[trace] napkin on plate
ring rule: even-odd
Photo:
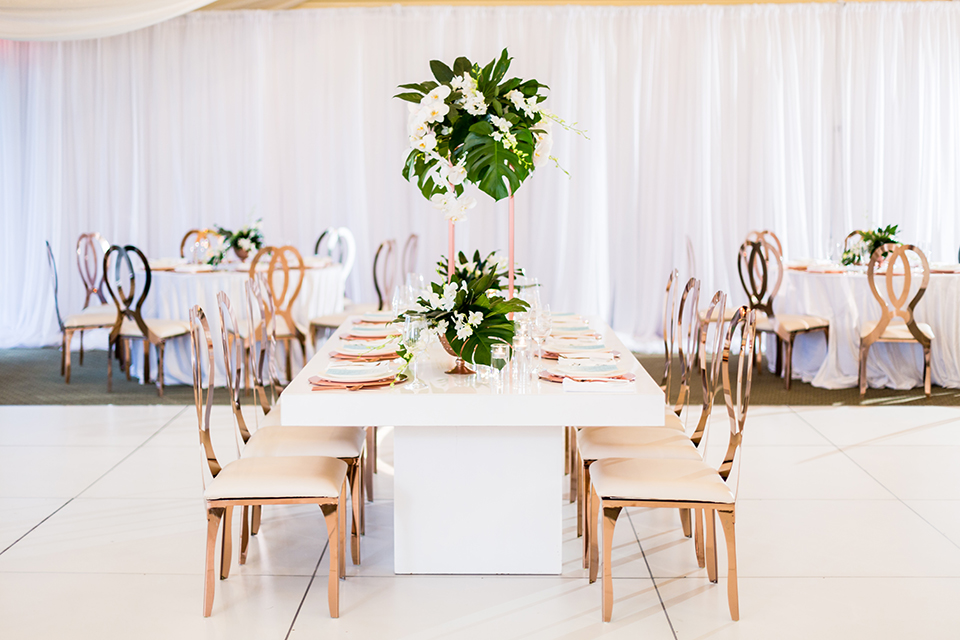
[[[624,380],[591,381],[587,382],[576,381],[566,377],[562,382],[562,388],[565,393],[633,393],[636,389],[634,381]]]
[[[394,375],[395,371],[391,363],[387,362],[331,362],[323,372],[323,376],[334,378],[340,378],[355,379],[359,381],[385,378]]]

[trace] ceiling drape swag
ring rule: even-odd
[[[369,265],[378,242],[417,233],[421,239],[420,271],[431,273],[432,259],[445,251],[444,219],[399,175],[407,145],[405,105],[391,98],[398,84],[423,75],[429,59],[488,59],[509,45],[516,76],[536,76],[552,88],[548,107],[587,130],[591,140],[558,132],[554,152],[571,176],[544,166],[517,194],[517,261],[544,284],[544,295],[555,309],[601,314],[623,333],[651,340],[659,330],[660,290],[671,268],[686,269],[688,237],[705,290],[729,290],[732,306],[744,303],[736,273],[736,250],[750,229],[773,228],[784,241],[785,257],[827,257],[850,230],[899,222],[903,239],[923,245],[931,261],[954,259],[960,242],[960,120],[960,3],[927,2],[685,7],[391,7],[268,12],[197,12],[119,37],[58,43],[0,41],[0,292],[0,346],[55,344],[58,336],[42,243],[49,238],[61,267],[61,307],[69,313],[81,307],[83,291],[72,254],[80,232],[99,230],[111,242],[136,244],[151,256],[175,255],[185,230],[218,223],[231,228],[263,216],[267,241],[310,250],[323,228],[346,225],[357,235],[357,265]],[[463,249],[506,249],[506,205],[483,200],[456,234]],[[352,273],[347,292],[358,302],[374,296],[368,266]]]

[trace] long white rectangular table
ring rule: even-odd
[[[598,318],[589,318],[591,327],[602,332],[606,344],[621,353],[621,362],[637,376],[632,393],[565,393],[560,384],[539,380],[509,386],[499,393],[475,376],[445,375],[454,362],[438,345],[423,356],[419,374],[430,388],[415,392],[402,385],[377,389],[313,391],[307,379],[322,372],[347,325],[342,325],[281,394],[281,423],[290,426],[394,426],[394,469],[395,573],[486,574],[560,574],[561,566],[564,426],[662,426],[664,422],[664,393],[610,329]]]

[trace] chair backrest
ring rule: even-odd
[[[282,247],[266,246],[260,249],[252,261],[249,271],[250,278],[256,277],[258,264],[264,256],[269,254],[270,258],[266,274],[266,286],[272,299],[274,309],[273,313],[283,318],[286,322],[288,329],[302,338],[300,331],[293,319],[292,310],[302,288],[305,272],[305,267],[301,255],[297,249],[290,244]]]
[[[746,241],[740,248],[738,254],[738,271],[741,283],[748,298],[750,308],[759,310],[773,318],[773,302],[782,282],[783,273],[782,260],[779,252],[772,243],[760,241]]]
[[[670,390],[667,390],[666,398],[668,403],[673,405],[674,412],[679,416],[687,402],[690,385],[697,362],[699,335],[699,300],[700,282],[694,278],[690,278],[687,282],[681,295],[676,320],[676,333],[677,349],[681,367],[681,378],[675,402],[671,401]]]
[[[854,230],[847,235],[844,240],[843,245],[843,250],[846,251],[850,249],[851,241],[861,241],[863,237],[863,230]]]
[[[384,310],[389,302],[387,297],[392,290],[394,280],[395,262],[396,258],[395,253],[396,241],[391,239],[380,243],[374,257],[373,270],[374,284],[378,299],[378,310]]]
[[[691,240],[690,236],[686,236],[686,251],[688,274],[689,277],[693,278],[697,276],[697,271],[695,251],[692,240]]]
[[[180,257],[182,258],[186,257],[185,252],[188,244],[194,244],[211,237],[221,237],[216,229],[203,228],[205,229],[190,229],[183,237],[180,246]]]
[[[222,468],[215,454],[210,433],[210,423],[212,412],[215,383],[215,372],[214,351],[211,332],[207,318],[201,307],[197,305],[190,309],[191,356],[193,372],[193,385],[198,423],[199,436],[202,449],[210,474],[215,478]],[[203,387],[203,365],[205,361],[208,374],[206,394]],[[206,485],[206,474],[202,476]]]
[[[86,291],[83,308],[88,308],[92,296],[96,296],[102,304],[107,304],[107,299],[103,291],[106,274],[101,271],[103,263],[103,256],[111,245],[98,232],[82,233],[77,240],[77,258],[80,275]]]
[[[405,277],[407,273],[415,273],[416,269],[418,254],[419,239],[417,234],[410,234],[405,243],[402,254],[401,264],[402,272],[401,277]]]
[[[239,436],[244,444],[250,439],[251,435],[243,416],[240,398],[242,383],[242,367],[244,351],[243,340],[239,337],[241,333],[237,318],[232,308],[229,297],[224,291],[217,292],[218,309],[221,329],[222,354],[226,372],[226,386],[231,406],[239,432]]]
[[[248,333],[250,337],[249,364],[253,377],[256,398],[265,414],[269,413],[275,405],[277,395],[276,391],[279,386],[279,374],[276,364],[275,314],[272,297],[267,286],[265,275],[261,273],[247,281],[246,290],[248,309]]]
[[[742,305],[735,313],[729,324],[724,342],[721,371],[724,395],[730,424],[730,436],[726,453],[717,471],[725,481],[729,480],[736,465],[738,467],[744,426],[748,408],[752,381],[757,312]],[[730,369],[730,353],[734,336],[740,330],[736,379],[732,377]],[[736,497],[738,487],[734,486],[733,492]],[[739,474],[736,474],[737,486],[739,482]]]
[[[51,271],[51,275],[54,297],[56,316],[61,333],[64,331],[65,327],[59,308],[58,297],[58,277],[55,258],[52,251],[49,241],[45,241],[48,263]]]
[[[748,233],[746,238],[746,242],[759,242],[762,244],[768,244],[774,246],[778,253],[782,258],[783,250],[781,242],[776,234],[770,230],[755,230]]]
[[[341,280],[346,281],[355,263],[356,249],[355,239],[351,231],[346,227],[330,227],[322,232],[315,245],[314,255],[329,258],[333,261],[341,264]]]
[[[698,424],[691,436],[692,443],[699,446],[702,440],[714,403],[717,390],[720,388],[720,373],[724,335],[724,324],[723,319],[725,311],[727,296],[721,291],[717,291],[714,295],[706,311],[705,319],[699,323],[698,340],[698,350],[702,389],[702,410]],[[711,338],[710,334],[711,328],[714,333]]]
[[[669,392],[672,380],[672,356],[675,337],[675,328],[674,323],[679,275],[677,269],[673,269],[668,277],[665,293],[662,324],[665,354],[664,372],[660,386],[665,394],[665,399],[669,403]]]
[[[111,344],[118,338],[124,319],[128,319],[135,323],[144,337],[154,344],[159,343],[159,338],[152,332],[144,321],[141,313],[143,304],[149,292],[152,281],[152,275],[147,258],[138,248],[132,245],[121,246],[112,244],[104,256],[103,265],[106,287],[118,310],[116,322],[110,333]]]
[[[871,256],[867,273],[870,290],[881,307],[881,318],[871,333],[863,339],[868,344],[876,341],[894,318],[900,318],[905,322],[912,336],[924,346],[930,347],[930,339],[919,328],[914,317],[914,309],[925,293],[930,277],[930,266],[924,253],[914,245],[900,245],[888,243],[877,248]],[[907,254],[908,250],[914,252],[919,258],[923,268],[922,280],[916,295],[908,302],[912,281],[912,273]],[[886,298],[877,288],[875,278],[875,269],[885,254],[890,254],[888,259],[885,278],[886,284]],[[900,293],[896,293],[895,278],[902,278],[902,287]],[[902,265],[903,273],[894,273],[898,260]]]

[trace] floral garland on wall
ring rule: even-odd
[[[409,102],[408,134],[411,148],[402,172],[405,179],[416,183],[422,194],[451,221],[464,220],[467,211],[476,205],[476,199],[465,194],[465,184],[473,184],[496,200],[500,200],[514,193],[531,173],[549,159],[556,161],[550,154],[553,142],[551,128],[554,123],[583,135],[582,131],[576,129],[542,106],[547,86],[533,79],[526,81],[516,78],[503,81],[512,60],[505,48],[499,57],[482,68],[464,57],[457,58],[452,68],[438,60],[430,61],[435,80],[399,86],[407,91],[394,96]]]

